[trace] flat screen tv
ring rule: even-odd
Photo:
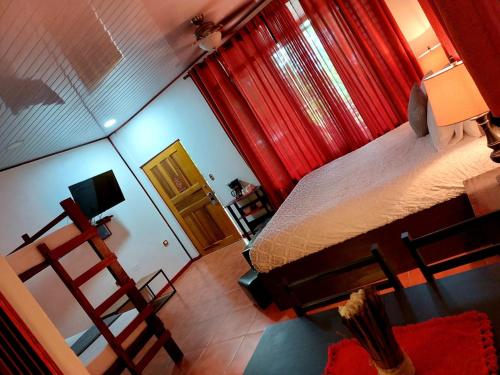
[[[85,215],[90,219],[91,219],[125,200],[123,194],[112,170],[108,171],[70,186],[69,189],[74,200],[80,207]]]

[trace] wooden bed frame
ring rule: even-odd
[[[281,309],[292,307],[292,300],[286,290],[286,285],[305,278],[314,279],[314,276],[355,261],[370,254],[371,245],[376,242],[388,264],[395,273],[401,273],[416,268],[414,261],[401,239],[401,234],[407,231],[414,236],[419,236],[473,217],[475,217],[466,193],[452,199],[370,231],[312,254],[259,275],[263,283],[277,305]],[[313,301],[344,292],[384,278],[383,274],[378,267],[368,267],[358,272],[354,271],[339,278],[323,278],[310,283],[294,293],[303,301]],[[450,257],[474,247],[474,238],[466,238],[462,233],[445,243],[441,243],[438,252],[434,252],[434,256],[429,256],[426,261],[431,262]],[[428,251],[432,253],[431,246]]]

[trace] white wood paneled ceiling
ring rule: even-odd
[[[207,19],[217,22],[251,0],[0,0],[0,170],[105,137],[125,122],[190,65],[202,53],[194,44],[194,27],[188,22],[195,14],[204,13]],[[116,125],[106,129],[104,125],[108,119],[116,119]]]

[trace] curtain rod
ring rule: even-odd
[[[230,39],[241,29],[258,14],[270,3],[275,0],[263,0],[260,2],[249,11],[233,29],[231,32],[222,39],[221,46],[227,42]],[[205,52],[200,56],[192,63],[186,69],[183,73],[184,74],[183,79],[189,78],[189,71],[197,64],[202,61],[211,54],[216,51],[209,52]]]

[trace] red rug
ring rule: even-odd
[[[403,349],[411,359],[416,369],[416,375],[493,375],[498,374],[498,364],[493,339],[491,323],[486,314],[475,311],[471,311],[459,315],[442,318],[437,318],[421,323],[406,326],[394,327],[395,336]],[[376,375],[377,371],[371,363],[367,352],[353,339],[348,339],[329,346],[328,362],[323,375]]]

